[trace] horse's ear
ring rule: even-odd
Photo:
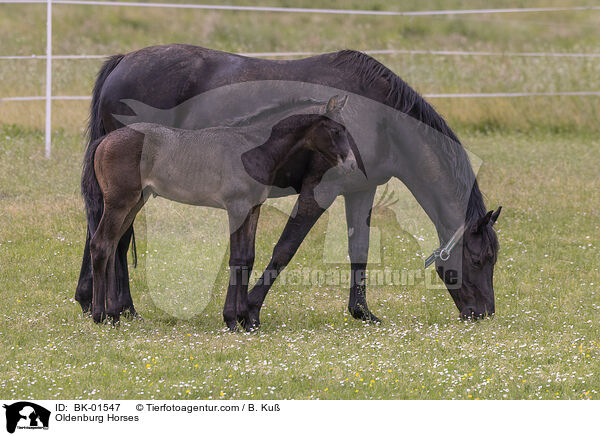
[[[490,222],[493,213],[493,209],[487,213],[487,214],[480,218],[478,220],[474,227],[475,227],[474,230],[475,232],[479,232],[483,230]]]
[[[496,222],[499,216],[502,209],[502,206],[499,206],[497,210],[492,214],[490,222],[491,222],[493,226]]]
[[[326,112],[328,113],[337,112],[341,112],[347,102],[348,98],[348,95],[341,97],[338,95],[334,95],[336,96],[331,97],[328,102],[326,108]]]

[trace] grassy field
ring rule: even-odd
[[[84,235],[84,213],[78,185],[87,102],[55,102],[52,160],[43,157],[43,103],[0,103],[0,290],[3,302],[0,318],[0,398],[24,398],[325,399],[519,399],[596,399],[600,397],[599,153],[598,97],[542,97],[506,99],[432,100],[469,149],[484,161],[478,177],[489,207],[505,206],[497,228],[501,249],[495,275],[496,317],[475,323],[460,321],[447,291],[428,289],[421,283],[370,287],[370,308],[385,321],[380,327],[354,321],[347,313],[347,284],[278,282],[267,299],[260,331],[252,334],[226,333],[221,317],[227,273],[225,266],[226,236],[204,233],[190,209],[149,209],[145,226],[140,226],[140,266],[132,272],[133,297],[143,320],[123,320],[118,328],[96,324],[82,316],[73,295],[79,271]],[[158,43],[187,42],[230,51],[323,51],[341,48],[586,52],[600,52],[600,12],[577,12],[408,18],[174,11],[55,6],[55,54],[110,54]],[[600,91],[600,59],[385,55],[377,57],[421,92]],[[0,55],[44,53],[44,7],[32,5],[0,6]],[[400,230],[387,208],[376,208],[372,221],[382,241],[370,269],[401,268],[416,270],[423,264],[416,243]],[[0,61],[0,97],[43,94],[44,62],[36,60]],[[346,270],[346,263],[324,263],[325,238],[331,223],[344,223],[338,206],[320,220],[290,265],[288,274],[313,269]],[[55,61],[55,95],[89,95],[99,60]],[[409,10],[491,7],[485,2],[434,1],[374,3],[344,0],[326,6]],[[256,269],[264,268],[285,218],[277,208],[266,206],[259,226]],[[191,304],[188,312],[177,311],[160,293],[169,288]],[[216,271],[214,290],[202,282],[203,271]],[[219,222],[219,212],[202,211],[202,218]],[[207,255],[207,245],[220,243],[216,256]],[[305,0],[293,4],[319,8],[320,2]],[[519,6],[517,2],[497,1],[493,7]],[[202,285],[188,286],[193,280],[194,267]],[[527,6],[567,5],[550,1]],[[292,5],[286,1],[271,1],[272,5]]]

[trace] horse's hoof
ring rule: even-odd
[[[366,321],[370,323],[378,325],[383,323],[383,321],[370,312],[369,312],[364,321]]]
[[[226,321],[227,328],[228,328],[230,332],[237,332],[238,328],[237,321],[233,320],[234,321]]]
[[[108,318],[113,326],[117,326],[118,325],[120,321],[120,317],[121,313],[119,312],[108,312],[107,315],[107,320]]]
[[[128,307],[123,307],[123,308],[120,314],[128,320],[132,320],[139,319],[141,320],[141,314],[140,316],[132,306]]]
[[[260,323],[257,321],[254,322],[249,319],[240,324],[244,328],[246,332],[253,332],[257,330],[258,330]]]
[[[359,306],[354,308],[348,308],[353,318],[370,323],[375,324],[380,324],[383,322],[379,318],[374,315],[369,309],[365,309]]]
[[[103,311],[95,311],[93,312],[92,313],[92,319],[93,319],[95,323],[103,323],[106,318],[106,313]]]

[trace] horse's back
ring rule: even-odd
[[[359,93],[354,80],[343,79],[344,71],[335,66],[336,52],[294,60],[272,60],[248,57],[187,44],[173,44],[148,47],[126,54],[106,79],[102,89],[100,106],[104,125],[108,132],[121,126],[114,118],[113,114],[134,115],[130,107],[121,101],[129,99],[139,101],[158,109],[171,109],[184,102],[207,91],[228,85],[246,82],[266,80],[280,80],[304,82],[347,88]]]

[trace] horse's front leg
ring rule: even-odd
[[[290,217],[279,240],[274,249],[270,262],[257,283],[249,294],[248,299],[248,303],[251,323],[253,328],[257,328],[260,324],[259,316],[261,308],[268,292],[273,283],[282,270],[286,267],[293,257],[302,242],[310,230],[325,210],[315,201],[312,190],[303,190],[297,200],[295,208],[297,211],[295,216]]]
[[[237,330],[237,320],[247,330],[251,330],[252,326],[249,318],[248,303],[248,284],[253,266],[255,255],[255,237],[260,210],[260,205],[252,207],[249,213],[243,214],[229,211],[230,231],[230,280],[223,312],[224,320],[231,332]]]
[[[370,216],[376,188],[370,190],[358,192],[345,195],[345,202],[346,216],[348,231],[348,247],[351,264],[351,277],[349,303],[348,308],[352,316],[357,319],[378,323],[382,321],[372,314],[368,308],[366,297],[366,268],[368,259],[368,255],[370,231]]]

